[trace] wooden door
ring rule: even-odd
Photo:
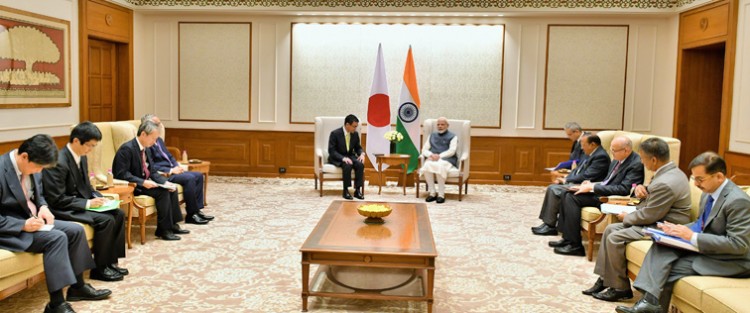
[[[93,122],[112,121],[116,121],[117,103],[117,45],[114,43],[90,38],[88,48],[88,71],[87,75],[88,85],[88,119]]]

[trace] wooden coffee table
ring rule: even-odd
[[[387,203],[393,210],[382,225],[368,225],[363,222],[365,218],[357,213],[357,207],[364,204],[377,202],[353,201],[336,200],[332,202],[301,248],[302,258],[302,312],[308,311],[308,296],[385,300],[400,300],[427,301],[428,312],[432,312],[435,263],[437,254],[426,205],[422,203]],[[321,264],[320,268],[327,267],[324,271],[319,270],[313,281],[317,281],[318,275],[331,275],[332,271],[327,268],[338,267],[352,267],[364,270],[375,268],[386,270],[399,269],[412,269],[415,276],[401,285],[391,288],[371,289],[346,286],[351,291],[343,292],[310,288],[310,264]],[[395,290],[408,284],[418,286],[417,293],[396,294]],[[338,280],[332,277],[331,282],[338,284]]]

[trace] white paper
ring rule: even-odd
[[[636,206],[617,205],[605,203],[603,203],[600,208],[602,212],[602,213],[611,214],[620,214],[621,212],[625,212],[628,214],[633,212],[636,211]]]
[[[54,225],[52,224],[46,224],[42,226],[38,231],[49,231],[53,229]]]

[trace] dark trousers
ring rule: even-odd
[[[355,172],[355,182],[354,184],[355,190],[359,190],[360,187],[363,187],[364,179],[364,164],[356,159],[352,157],[352,164],[349,164],[342,162],[341,166],[342,170],[343,186],[344,190],[348,189],[351,185],[351,172],[353,168]]]
[[[198,172],[183,172],[183,173],[170,176],[168,181],[179,184],[183,187],[183,197],[185,201],[187,215],[189,216],[195,214],[204,207],[204,196],[203,192],[204,184],[204,178],[202,174]]]
[[[86,270],[94,268],[95,264],[91,254],[83,227],[77,223],[55,220],[54,227],[51,231],[39,231],[31,233],[34,238],[32,244],[24,251],[43,254],[43,263],[48,291],[53,292],[60,290],[64,287],[76,283],[76,276],[82,273]]]
[[[117,263],[119,258],[125,257],[125,238],[124,215],[121,210],[117,209],[103,212],[86,212],[92,217],[95,222],[91,225],[94,229],[94,237],[92,250],[97,269],[103,269],[108,265]]]
[[[574,244],[572,245],[581,245],[582,240],[581,229],[581,208],[588,206],[598,207],[602,204],[598,199],[598,195],[591,193],[587,193],[576,195],[573,193],[568,193],[563,197],[562,204],[562,209],[560,213],[559,224],[558,231],[562,232],[562,238]]]
[[[544,223],[551,227],[556,227],[558,220],[558,214],[560,210],[561,202],[562,197],[566,194],[568,189],[569,185],[562,185],[554,184],[548,186],[542,206],[539,217]]]
[[[179,205],[178,195],[177,191],[171,192],[168,190],[158,187],[149,189],[141,188],[136,189],[135,195],[146,195],[154,198],[157,211],[157,230],[171,230],[177,222],[183,221],[183,217]]]

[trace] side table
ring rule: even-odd
[[[207,205],[207,188],[209,173],[211,162],[209,161],[203,161],[200,163],[187,163],[188,171],[192,171],[202,173],[204,177],[204,182],[203,186],[204,190],[204,206]]]
[[[380,181],[378,193],[380,196],[382,187],[384,183],[382,165],[385,164],[392,166],[399,166],[401,170],[402,177],[403,183],[403,194],[406,195],[406,176],[411,156],[407,154],[375,154],[376,160],[378,167],[379,179]]]
[[[131,232],[133,209],[133,204],[135,184],[131,183],[127,185],[115,185],[103,190],[97,190],[101,193],[104,194],[108,193],[113,194],[118,194],[119,198],[121,201],[120,206],[127,205],[126,216],[127,220],[126,231],[126,240],[128,249],[132,249]]]

